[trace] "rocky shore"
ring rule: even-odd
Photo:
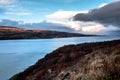
[[[24,71],[20,73],[13,76],[10,80],[120,80],[120,40],[116,40],[112,41],[98,42],[90,43],[86,43],[74,45],[70,45],[62,47],[59,48],[52,52],[48,54],[43,58],[41,59],[35,64],[31,66]]]

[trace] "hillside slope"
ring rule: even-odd
[[[7,26],[9,27],[4,26],[0,26],[0,40],[11,39],[31,39],[46,38],[57,38],[72,37],[80,37],[89,36],[93,36],[91,35],[87,35],[74,33],[60,32],[56,31],[42,30],[29,30],[21,28],[11,27]]]
[[[75,45],[70,45],[59,48],[51,53],[46,55],[43,59],[41,59],[34,65],[25,70],[25,71],[18,74],[12,77],[11,80],[120,80],[120,40],[115,40],[113,41],[101,42],[91,43],[87,43]]]

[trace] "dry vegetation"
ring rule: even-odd
[[[82,44],[65,46],[58,49],[47,55],[42,59],[40,60],[34,65],[30,67],[26,70],[25,71],[18,74],[11,78],[11,80],[120,80],[120,40],[116,40],[114,41],[101,42],[93,43],[86,43]]]
[[[66,79],[64,80],[68,79],[66,80],[120,80],[120,51],[115,50],[117,51],[109,50],[112,52],[100,50],[96,50],[98,51],[92,52],[92,53],[87,55],[84,57],[84,61],[81,63],[79,63],[79,62],[72,66],[73,67],[68,67],[68,68],[60,72],[60,74],[54,79],[56,80],[60,80],[64,79],[62,80]],[[66,77],[63,79],[63,78],[66,74],[66,72],[70,74],[70,75]]]

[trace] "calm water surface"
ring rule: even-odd
[[[57,48],[65,45],[71,44],[75,44],[87,42],[91,42],[104,41],[118,39],[120,39],[120,37],[118,36],[106,36],[102,37],[83,37],[67,38],[51,39],[32,39],[26,40],[28,39],[24,40],[0,40],[0,80],[7,80],[12,76],[17,73],[21,72],[22,71],[28,67],[32,65],[37,61],[39,60],[37,59],[43,58],[46,54],[51,52]]]

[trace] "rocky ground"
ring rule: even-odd
[[[58,48],[58,49],[54,51],[49,54],[47,54],[44,58],[39,60],[36,64],[30,67],[24,71],[12,77],[10,80],[120,80],[120,40],[116,40],[112,41],[100,42],[91,43],[87,43],[74,45],[70,45]]]

